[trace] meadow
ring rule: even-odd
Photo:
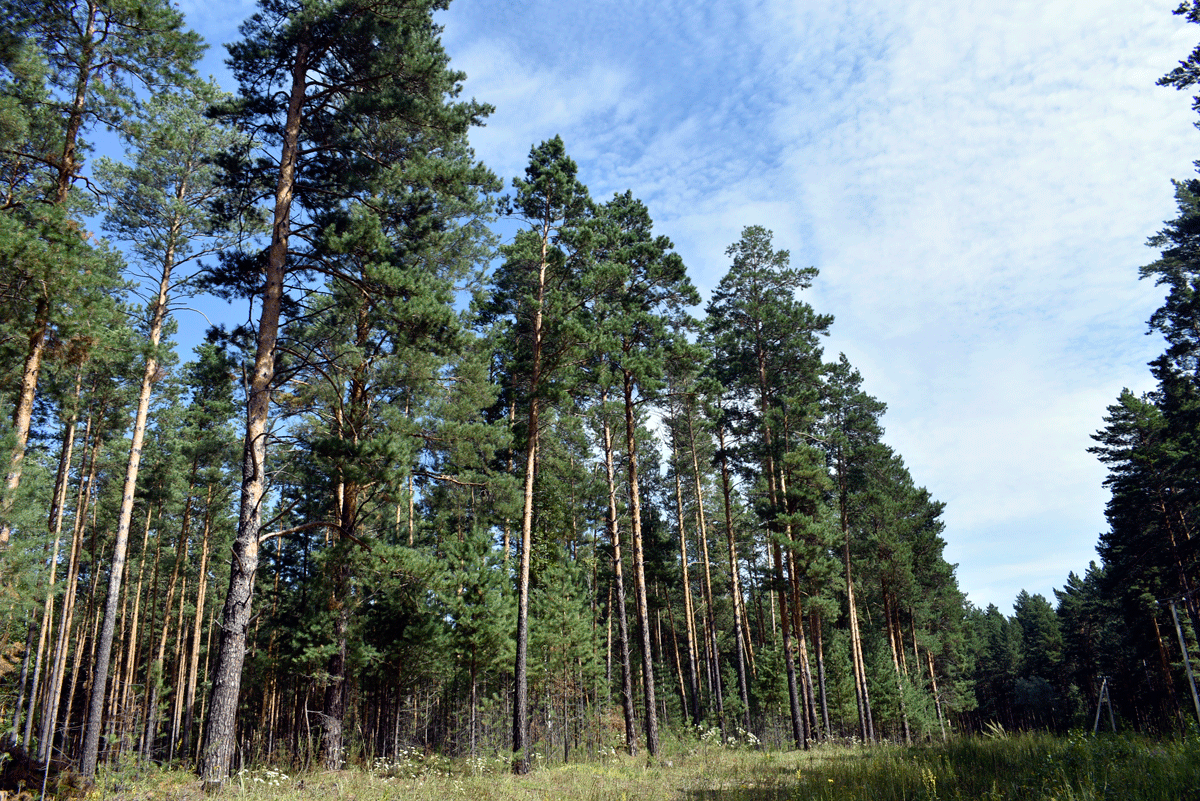
[[[654,763],[620,754],[592,762],[538,765],[528,776],[511,776],[502,758],[451,759],[411,752],[396,760],[377,760],[369,766],[334,772],[295,773],[287,769],[262,767],[239,772],[217,797],[263,801],[317,799],[435,801],[460,798],[475,801],[783,801],[902,801],[1027,799],[1033,801],[1177,801],[1200,798],[1200,738],[1155,740],[1128,735],[1094,737],[1078,733],[1065,737],[1023,734],[953,740],[949,743],[908,747],[889,745],[871,747],[823,744],[806,751],[774,752],[702,742],[674,741],[665,755]],[[205,797],[195,776],[187,772],[139,769],[132,765],[102,771],[93,797],[123,801],[198,801]]]

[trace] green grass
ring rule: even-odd
[[[1056,738],[1045,735],[1016,735],[987,739],[962,739],[943,745],[906,748],[895,746],[872,747],[820,746],[806,752],[773,753],[703,744],[677,744],[663,760],[651,765],[645,760],[616,755],[603,762],[542,767],[527,776],[511,776],[502,759],[452,760],[411,755],[397,762],[378,763],[371,769],[293,775],[260,767],[233,778],[219,798],[252,801],[292,801],[298,799],[381,801],[385,799],[495,801],[787,801],[903,801],[1028,799],[1032,801],[1182,801],[1200,798],[1200,740],[1160,741],[1130,736]],[[205,798],[196,779],[186,772],[141,772],[126,770],[104,774],[95,795],[119,801],[198,801]]]

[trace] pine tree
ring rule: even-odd
[[[795,298],[798,291],[810,286],[817,270],[790,268],[790,253],[772,248],[772,233],[758,225],[744,228],[741,239],[726,250],[733,264],[714,292],[708,308],[708,328],[714,350],[714,372],[728,392],[728,403],[722,410],[722,430],[730,428],[728,436],[743,432],[755,441],[743,452],[749,471],[762,476],[761,505],[775,562],[775,575],[783,632],[783,652],[788,682],[793,734],[797,747],[807,746],[808,716],[803,712],[795,667],[792,628],[801,631],[802,621],[783,571],[783,547],[786,541],[790,557],[794,525],[801,522],[787,501],[787,471],[784,454],[789,450],[788,441],[799,436],[815,417],[815,400],[822,355],[816,339],[827,332],[833,317],[817,314],[810,305]],[[738,672],[744,705],[748,705],[748,692],[739,633]],[[741,630],[745,625],[745,615],[737,610],[741,590],[735,590],[735,625]],[[810,520],[820,515],[816,506],[807,510]],[[722,456],[727,460],[732,451],[722,444]],[[797,568],[792,558],[789,573],[794,576]],[[735,553],[730,540],[731,564]]]
[[[603,327],[597,331],[596,349],[612,364],[611,369],[620,382],[624,407],[626,459],[636,606],[641,639],[644,716],[649,756],[658,756],[659,742],[642,517],[639,474],[636,406],[652,400],[665,386],[666,361],[674,343],[680,341],[688,320],[684,307],[697,304],[700,297],[688,279],[682,260],[667,237],[652,235],[652,224],[646,207],[627,193],[615,197],[597,213],[597,268],[591,278],[600,284],[594,290],[597,315],[603,318]]]
[[[66,239],[80,236],[77,226],[67,222],[71,188],[78,179],[83,159],[81,137],[96,124],[129,129],[136,125],[137,90],[161,91],[188,76],[200,54],[199,36],[183,29],[182,14],[165,2],[118,2],[12,2],[3,9],[7,25],[36,43],[37,58],[44,60],[48,100],[55,113],[52,118],[41,111],[26,118],[39,124],[25,128],[26,135],[14,142],[6,172],[28,188],[20,202],[10,191],[9,206],[39,197],[49,200],[55,211],[17,215],[32,236]],[[67,299],[73,271],[87,275],[74,260],[56,260],[35,271],[20,270],[25,296],[34,300],[34,311],[28,335],[22,378],[14,413],[15,444],[6,470],[5,499],[0,500],[0,547],[8,543],[10,526],[2,520],[11,495],[19,485],[22,461],[41,364],[50,329],[61,316],[57,306]],[[29,71],[16,71],[17,83],[29,84]],[[38,164],[41,176],[25,167]]]
[[[527,410],[524,425],[525,468],[520,556],[517,579],[518,595],[513,714],[513,772],[528,772],[528,634],[530,569],[533,546],[534,498],[542,408],[564,397],[568,368],[578,357],[578,349],[587,336],[580,317],[583,306],[579,289],[579,276],[588,257],[589,238],[584,225],[592,205],[585,186],[576,178],[577,166],[566,154],[562,139],[557,137],[532,148],[524,179],[513,179],[516,193],[511,202],[511,211],[525,220],[530,227],[519,231],[512,244],[502,249],[505,260],[496,274],[495,314],[513,321],[516,349],[509,372],[514,398],[518,390]]]
[[[329,4],[264,0],[260,11],[242,26],[243,41],[230,46],[230,63],[242,92],[226,112],[270,152],[252,160],[247,153],[230,154],[225,163],[235,203],[253,202],[260,193],[270,193],[271,242],[264,252],[241,253],[226,260],[215,281],[224,282],[230,293],[262,297],[248,401],[239,524],[222,622],[212,697],[199,773],[210,786],[224,782],[233,752],[234,726],[260,540],[277,351],[285,311],[296,301],[285,290],[303,282],[304,271],[328,267],[316,242],[327,229],[352,222],[356,208],[349,199],[371,194],[381,173],[398,172],[418,187],[432,188],[440,177],[435,163],[428,172],[420,153],[459,140],[489,109],[474,103],[455,102],[463,75],[449,69],[430,15],[444,2],[382,3],[340,2]],[[390,140],[405,145],[381,161],[371,131],[395,126],[409,135]]]
[[[157,289],[146,307],[146,356],[138,398],[116,534],[104,617],[93,668],[89,713],[82,746],[81,773],[94,776],[98,754],[105,691],[134,505],[134,498],[153,385],[162,378],[159,349],[164,327],[168,322],[177,268],[223,245],[217,222],[208,212],[208,206],[217,193],[211,161],[216,153],[237,143],[231,133],[214,126],[204,115],[218,95],[213,87],[196,84],[176,94],[161,94],[144,107],[145,119],[139,127],[136,154],[130,167],[102,161],[97,172],[110,187],[115,201],[105,221],[108,229],[132,244]]]
[[[837,364],[829,366],[823,400],[825,411],[822,429],[834,482],[835,505],[842,536],[842,550],[850,641],[850,650],[859,720],[859,734],[863,741],[874,741],[875,736],[855,586],[851,542],[855,511],[855,497],[868,482],[865,467],[878,447],[882,431],[879,421],[887,406],[861,389],[862,377],[842,354]]]

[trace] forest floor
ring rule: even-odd
[[[442,801],[739,801],[902,801],[1029,799],[1035,801],[1183,801],[1200,798],[1200,739],[1154,740],[1129,736],[1075,736],[1024,735],[959,739],[946,744],[905,747],[892,745],[876,747],[821,745],[807,751],[775,752],[697,744],[683,745],[652,765],[646,759],[615,755],[601,762],[543,766],[524,776],[512,776],[500,759],[451,760],[414,754],[397,762],[379,761],[371,768],[296,774],[268,767],[242,771],[216,796],[206,796],[192,773],[111,768],[103,774],[92,797],[122,801],[200,801],[213,798],[243,801],[383,801],[392,799]]]

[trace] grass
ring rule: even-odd
[[[945,745],[915,747],[883,746],[870,748],[824,745],[805,752],[774,753],[708,744],[678,745],[656,764],[618,754],[602,762],[541,767],[527,776],[510,776],[502,759],[452,760],[410,754],[396,762],[377,762],[372,768],[293,775],[271,768],[256,768],[233,778],[218,798],[241,801],[346,801],[425,800],[514,801],[864,801],[1004,800],[1057,801],[1183,801],[1200,798],[1200,740],[1160,741],[1130,736],[1056,738],[1048,735],[1017,735],[983,739],[961,739]],[[206,798],[193,775],[179,771],[135,772],[128,769],[103,774],[95,796],[116,801],[199,801]]]

